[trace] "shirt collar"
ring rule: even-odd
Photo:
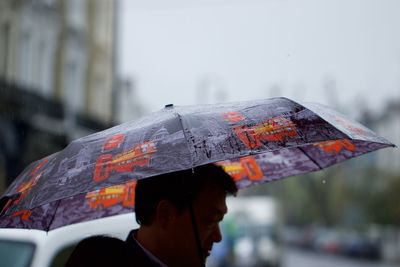
[[[135,233],[132,233],[132,236],[135,241],[144,252],[150,259],[156,263],[161,267],[169,267],[161,261],[154,255],[144,247],[140,243],[136,238],[136,236],[137,232],[133,232]]]

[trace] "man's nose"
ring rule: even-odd
[[[222,239],[222,235],[221,230],[218,224],[215,229],[213,237],[213,241],[216,243],[220,242]]]

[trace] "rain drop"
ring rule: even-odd
[[[325,184],[326,182],[326,180],[323,180],[322,183]]]

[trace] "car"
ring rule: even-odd
[[[313,246],[316,251],[331,254],[337,254],[341,253],[343,249],[342,244],[343,237],[338,231],[331,229],[321,229],[316,232],[316,233]]]
[[[351,257],[359,258],[363,258],[373,260],[377,260],[381,259],[381,246],[379,240],[375,240],[367,237],[367,236],[357,233],[353,233],[346,236],[343,243],[343,251],[344,255]]]
[[[134,213],[129,213],[120,215],[64,226],[48,232],[39,230],[27,229],[20,229],[0,228],[0,266],[15,267],[62,267],[65,263],[76,244],[81,240],[87,237],[95,235],[105,235],[120,238],[124,241],[131,229],[139,228],[136,222]]]

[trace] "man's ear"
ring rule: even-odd
[[[170,201],[166,200],[162,200],[158,203],[156,211],[156,219],[157,223],[161,226],[162,229],[168,230],[169,225],[174,222],[175,219],[177,214],[177,209]]]

